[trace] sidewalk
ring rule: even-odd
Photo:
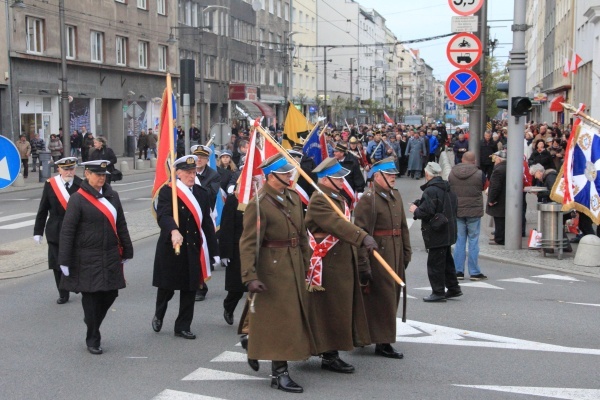
[[[35,245],[31,237],[0,245],[0,280],[18,278],[42,272],[47,270],[48,249],[46,241],[41,245]],[[126,218],[130,235],[133,242],[152,236],[159,233],[159,229],[154,219],[149,217],[148,209],[134,212],[127,213]],[[12,192],[16,192],[43,187],[44,182],[39,182],[39,174],[30,171],[28,179],[24,179],[25,185],[21,187],[10,186],[4,189],[0,190],[0,194]],[[150,161],[146,159],[144,169],[133,169],[134,157],[121,157],[118,162],[117,168],[121,170],[121,161],[128,161],[129,171],[123,171],[124,179],[119,183],[127,183],[128,177],[152,171],[155,169],[150,167]],[[77,167],[77,175],[83,177],[83,167]]]
[[[578,246],[572,243],[573,253],[563,253],[563,259],[559,261],[556,254],[547,254],[545,258],[541,250],[527,248],[528,237],[522,238],[522,246],[520,250],[506,250],[505,246],[495,245],[490,245],[489,240],[494,228],[490,226],[490,216],[486,215],[482,218],[479,245],[480,243],[480,258],[508,264],[528,266],[555,271],[566,274],[575,274],[600,278],[600,267],[588,267],[578,266],[573,263]],[[527,195],[527,201],[528,205],[526,217],[527,221],[526,232],[528,236],[531,229],[537,229],[537,200],[535,195]],[[569,239],[573,238],[574,234],[568,234]],[[486,273],[484,267],[482,273]]]

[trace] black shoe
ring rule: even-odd
[[[396,351],[391,345],[392,344],[376,344],[375,350],[375,354],[377,354],[387,358],[399,359],[403,359],[403,357],[404,357],[402,353]]]
[[[152,327],[155,332],[160,332],[160,331],[162,327],[162,320],[158,319],[155,315],[152,320]]]
[[[242,347],[246,352],[248,348],[248,335],[242,335],[240,339],[240,342]]]
[[[175,336],[184,338],[185,339],[192,339],[190,340],[196,339],[196,335],[191,332],[187,331],[181,331],[173,333]]]
[[[481,273],[480,274],[474,275],[473,274],[470,278],[471,281],[476,281],[487,280],[488,278],[488,277]]]
[[[338,355],[333,358],[327,358],[323,357],[321,367],[323,369],[341,373],[352,373],[356,370],[353,366],[347,363],[340,359]]]
[[[258,360],[248,358],[247,360],[248,364],[252,369],[253,370],[257,372],[259,371],[260,365]]]
[[[456,275],[458,280],[464,280],[464,273],[462,272],[457,272]]]
[[[95,347],[91,346],[88,346],[87,349],[91,354],[98,355],[102,354],[103,352],[102,348],[99,346]]]
[[[572,243],[576,244],[580,242],[581,238],[580,237],[576,237],[572,239],[571,238],[570,243]]]
[[[201,294],[196,294],[195,299],[195,301],[204,301],[205,299],[205,295]]]
[[[427,297],[424,297],[423,300],[425,302],[446,302],[446,300],[445,296],[441,295],[432,294]]]
[[[37,172],[36,169],[32,169],[31,173],[32,172]]]
[[[224,314],[223,315],[225,322],[229,325],[233,325],[234,321],[233,317],[233,313],[230,313],[226,310],[224,310]]]
[[[462,296],[463,295],[462,291],[458,290],[460,291],[447,291],[444,297],[445,297],[445,299],[453,298]]]
[[[291,379],[287,370],[285,372],[277,374],[272,376],[271,383],[271,388],[276,388],[285,392],[296,393],[303,393],[303,388]]]
[[[59,297],[56,302],[56,303],[60,305],[63,304],[67,303],[69,299],[69,297]]]

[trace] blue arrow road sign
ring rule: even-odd
[[[20,171],[21,163],[19,153],[14,143],[4,136],[0,136],[0,189],[10,186],[16,179]]]
[[[481,83],[477,74],[470,70],[465,69],[461,69],[452,73],[448,78],[446,82],[446,93],[449,99],[457,104],[462,105],[468,104],[474,101],[479,96],[481,89]]]

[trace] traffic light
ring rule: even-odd
[[[526,116],[530,111],[532,107],[532,101],[527,97],[511,97],[511,115],[516,117],[521,116]]]
[[[501,82],[496,85],[496,87],[497,91],[501,92],[506,93],[508,94],[509,88],[509,83],[507,82]],[[500,109],[508,110],[508,99],[506,98],[504,99],[497,99],[496,102],[496,106]]]

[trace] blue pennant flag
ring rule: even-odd
[[[321,127],[317,127],[314,133],[311,134],[308,139],[303,146],[303,153],[307,156],[312,158],[317,166],[323,161],[319,135]]]
[[[211,215],[213,219],[214,224],[217,231],[220,227],[222,212],[224,205],[226,194],[221,188],[217,194],[216,202],[214,210],[212,210]],[[215,149],[214,145],[211,145],[211,150],[212,150],[211,154],[209,158],[209,166],[217,172]]]

